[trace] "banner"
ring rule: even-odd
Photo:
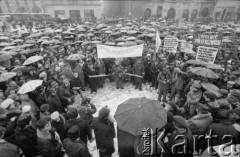
[[[166,38],[165,36],[164,43],[164,48],[167,52],[176,53],[178,44],[178,39],[175,37],[171,36],[167,36]]]
[[[218,50],[217,48],[208,47],[200,46],[198,49],[197,55],[196,56],[196,60],[198,61],[202,61],[204,62],[213,64],[215,60]]]
[[[198,46],[203,46],[218,47],[221,45],[222,39],[223,38],[222,34],[217,34],[213,35],[207,34],[208,35],[204,34],[200,34],[196,32],[193,35],[193,43]]]
[[[193,45],[188,43],[183,43],[182,41],[181,46],[181,51],[187,53],[191,54],[192,52],[193,54],[193,49],[192,51]]]
[[[159,35],[158,30],[156,33],[156,54],[158,52],[159,48],[160,47],[162,43],[160,38]]]
[[[97,47],[97,52],[98,58],[116,58],[133,57],[140,57],[142,56],[143,48],[143,44],[135,46],[129,47],[117,47],[102,45],[98,44]]]

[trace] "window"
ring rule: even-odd
[[[55,17],[58,18],[64,18],[65,16],[65,11],[63,10],[55,10],[54,13],[55,13]]]
[[[88,21],[89,21],[93,20],[94,16],[94,10],[84,10],[84,18]]]
[[[70,18],[75,19],[81,18],[80,17],[80,10],[70,10],[69,13],[70,14]]]

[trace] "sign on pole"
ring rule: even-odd
[[[222,41],[222,36],[223,38],[222,34],[217,34],[211,35],[213,34],[209,35],[211,34],[200,34],[196,32],[193,35],[193,43],[198,46],[203,46],[218,47],[220,46]]]
[[[201,61],[212,64],[214,63],[218,50],[217,48],[209,47],[199,46],[198,49],[197,53],[196,58],[197,61]]]

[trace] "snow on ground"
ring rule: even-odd
[[[82,94],[85,96],[91,98],[91,102],[97,107],[98,111],[103,107],[108,106],[111,111],[111,114],[114,115],[118,106],[118,105],[122,103],[130,98],[143,97],[145,97],[156,100],[158,96],[156,90],[149,85],[147,84],[143,85],[143,91],[136,89],[135,88],[132,84],[126,83],[128,84],[124,84],[124,89],[116,89],[114,83],[108,83],[104,85],[104,88],[100,89],[98,89],[97,93],[92,93],[88,90]],[[94,157],[99,157],[99,155],[96,147],[96,143],[94,140],[93,142],[88,144],[88,149],[89,147],[90,152],[93,156]],[[117,144],[117,140],[115,137],[114,142],[115,148],[115,152],[112,157],[118,157]],[[98,112],[94,115],[96,117],[98,114]],[[116,122],[114,123],[115,127],[117,126]]]

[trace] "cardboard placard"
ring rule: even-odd
[[[198,51],[196,56],[196,60],[199,61],[204,61],[202,62],[213,64],[215,60],[218,50],[217,48],[209,47],[200,46],[198,49]]]

